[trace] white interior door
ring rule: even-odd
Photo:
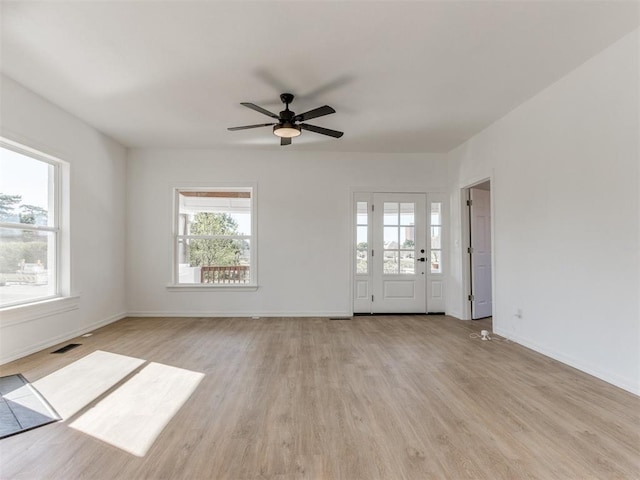
[[[471,260],[472,280],[472,319],[477,319],[492,316],[492,288],[491,245],[491,226],[490,191],[470,188],[470,197]]]

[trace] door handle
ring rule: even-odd
[[[421,257],[421,258],[416,259],[421,262],[425,262],[426,260],[426,258],[425,257]]]

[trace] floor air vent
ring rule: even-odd
[[[81,344],[78,344],[72,343],[58,349],[50,353],[54,354],[58,354],[65,353],[68,351],[78,347],[79,346],[81,346]]]

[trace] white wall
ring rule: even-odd
[[[639,119],[638,33],[637,29],[449,154],[449,176],[451,184],[452,260],[454,266],[448,286],[448,312],[459,315],[463,311],[462,242],[460,236],[460,188],[483,178],[492,177],[494,237],[494,328],[496,332],[628,390],[640,393],[640,310]],[[519,307],[524,312],[521,319],[513,315]]]
[[[86,124],[6,77],[1,77],[0,135],[62,159],[70,164],[71,294],[79,295],[78,301],[66,302],[63,308],[50,306],[6,310],[0,314],[0,364],[15,359],[123,317],[126,305],[124,284],[125,170],[126,151],[123,147]],[[68,310],[51,315],[53,310]]]
[[[134,315],[229,315],[233,316],[346,315],[352,311],[350,292],[350,252],[352,220],[350,216],[351,189],[369,187],[373,190],[383,187],[421,191],[444,191],[446,183],[446,168],[443,155],[337,154],[298,152],[277,146],[270,152],[222,152],[202,150],[131,150],[127,167],[128,190],[127,267],[128,311]],[[171,280],[172,238],[172,186],[189,185],[194,182],[257,182],[258,220],[258,290],[254,292],[200,292],[168,291],[166,287]]]

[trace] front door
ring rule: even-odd
[[[426,313],[426,284],[427,252],[425,218],[426,195],[410,193],[375,193],[373,194],[359,194],[356,200],[357,219],[356,232],[356,263],[354,313]]]

